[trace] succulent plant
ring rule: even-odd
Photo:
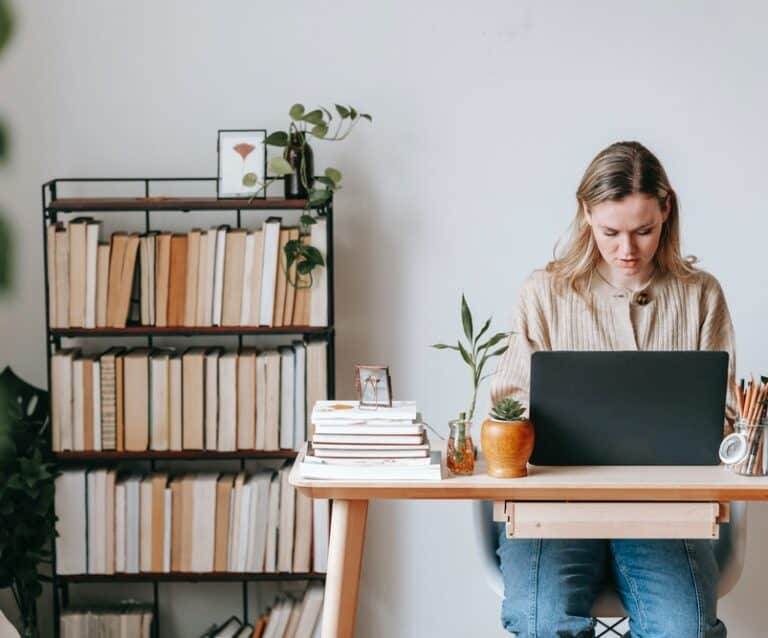
[[[511,397],[506,397],[496,402],[493,406],[490,412],[490,418],[499,421],[518,421],[522,419],[525,409],[521,403]]]

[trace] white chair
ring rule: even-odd
[[[732,590],[740,577],[743,569],[746,544],[747,502],[732,502],[730,508],[730,522],[720,524],[719,539],[715,541],[715,552],[720,571],[718,586],[718,598],[722,597]],[[498,523],[493,522],[492,501],[473,501],[474,513],[475,543],[480,554],[480,560],[490,586],[499,597],[503,599],[503,582],[498,557],[496,553],[498,545]],[[593,606],[592,615],[596,618],[617,618],[627,616],[616,592],[610,588],[606,588],[599,595]]]

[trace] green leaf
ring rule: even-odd
[[[297,103],[292,106],[289,111],[289,115],[292,120],[296,121],[301,119],[305,112],[305,107],[301,104]]]
[[[352,107],[350,107],[350,116],[353,120],[357,118],[358,116],[358,114],[356,110]]]
[[[472,316],[464,295],[462,293],[461,304],[461,315],[464,332],[469,343],[473,343],[473,325]]]
[[[326,190],[320,190],[314,189],[310,192],[309,203],[312,206],[320,206],[328,202],[330,198],[330,191]]]
[[[258,183],[258,177],[254,172],[250,172],[243,175],[242,182],[243,185],[250,188],[255,187]]]
[[[11,288],[12,278],[12,272],[14,256],[14,243],[12,240],[11,227],[6,217],[0,211],[0,292]],[[0,440],[0,448],[4,444]]]
[[[310,124],[317,125],[323,123],[323,114],[320,109],[316,109],[302,116],[301,120],[305,121]]]
[[[328,131],[328,127],[325,123],[321,123],[314,126],[311,130],[311,134],[316,137],[321,139],[324,138]]]
[[[0,120],[0,162],[6,159],[8,151],[8,139],[5,127]]]
[[[504,338],[508,336],[508,333],[500,332],[502,333],[497,333],[486,342],[479,346],[479,350],[484,350],[490,348],[494,346],[498,343]]]
[[[315,218],[310,215],[306,214],[303,214],[300,218],[300,224],[307,226],[308,225],[316,224],[316,222]]]
[[[284,131],[276,131],[267,136],[265,140],[265,144],[272,146],[282,147],[286,147],[288,145],[289,135]]]
[[[765,384],[768,384],[768,377],[764,376],[761,376],[761,382]]]
[[[506,352],[509,346],[506,345],[489,354],[489,358],[501,355],[505,352]]]
[[[363,118],[367,119],[368,121],[372,123],[372,116],[368,114],[361,114],[360,117]]]
[[[322,106],[318,107],[323,111],[327,118],[328,122],[330,122],[333,118],[332,114],[326,108]]]
[[[459,351],[461,355],[464,360],[474,371],[475,365],[472,358],[463,345],[459,340],[457,343]]]
[[[337,104],[335,104],[335,108],[343,120],[349,117],[350,113],[350,111],[345,107],[341,105]]]
[[[324,175],[328,178],[333,182],[334,186],[337,186],[342,180],[342,173],[337,169],[330,167],[324,171]]]
[[[485,333],[488,329],[490,325],[492,319],[493,318],[489,317],[474,340],[473,345],[476,346],[480,339]]]
[[[282,157],[275,157],[270,160],[269,164],[269,168],[272,173],[279,176],[286,175],[295,173],[290,164]]]
[[[317,187],[316,185],[320,184],[326,187],[333,189],[336,186],[332,179],[324,176],[317,176],[315,180],[314,186]]]
[[[459,347],[446,344],[432,344],[430,347],[434,348],[439,350],[448,349],[456,351],[459,351]]]
[[[0,50],[2,50],[9,40],[13,30],[14,18],[9,5],[5,0],[0,0]]]
[[[303,252],[305,259],[317,266],[322,266],[326,264],[320,252],[316,247],[312,246],[303,246]]]
[[[315,266],[308,261],[298,262],[296,270],[299,275],[306,275],[310,273]]]

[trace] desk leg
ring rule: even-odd
[[[322,638],[353,638],[366,523],[368,504],[368,500],[333,500],[328,561],[322,620]]]

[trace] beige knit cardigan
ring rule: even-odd
[[[536,270],[524,283],[514,312],[508,349],[502,357],[491,384],[492,402],[510,395],[528,405],[531,353],[540,350],[604,351],[609,350],[639,350],[643,351],[702,350],[726,351],[729,355],[729,376],[725,418],[732,421],[736,418],[736,402],[733,386],[735,371],[734,332],[729,312],[722,289],[715,277],[701,270],[690,280],[684,282],[670,274],[658,274],[639,291],[614,287],[596,273],[591,278],[584,296],[571,291],[557,292],[553,285],[553,277],[544,270]]]

